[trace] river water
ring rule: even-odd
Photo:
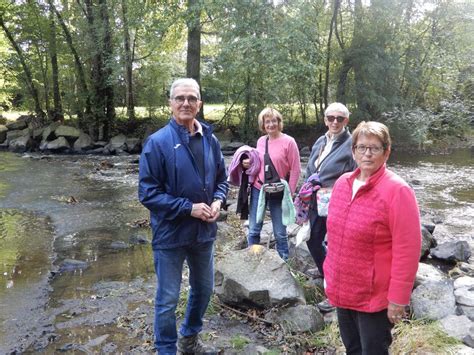
[[[149,230],[135,226],[149,214],[136,200],[137,156],[106,157],[21,155],[0,151],[0,353],[46,348],[45,343],[59,336],[65,339],[62,343],[93,338],[90,333],[91,327],[80,327],[73,332],[71,324],[65,332],[60,331],[75,312],[60,311],[66,303],[76,301],[80,307],[81,299],[97,298],[97,292],[91,292],[96,284],[102,282],[140,282],[154,278],[150,246],[132,243],[134,237],[151,239]],[[459,150],[450,155],[428,156],[392,155],[388,166],[409,182],[415,190],[424,222],[436,224],[435,237],[440,241],[463,239],[474,243],[473,223],[474,217],[474,172],[473,157],[470,150]],[[88,268],[62,273],[61,266],[66,258],[87,261]],[[53,335],[37,343],[48,327]],[[116,308],[124,307],[117,303]]]

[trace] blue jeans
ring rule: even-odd
[[[214,282],[213,257],[213,241],[170,249],[154,250],[154,266],[158,281],[155,302],[155,308],[154,329],[156,350],[161,354],[176,354],[177,349],[176,344],[177,340],[176,317],[175,313],[179,298],[183,266],[185,259],[189,268],[189,280],[190,288],[186,312],[179,331],[182,336],[190,336],[199,333],[202,329],[203,323],[202,319],[206,310],[213,291]]]
[[[270,200],[265,202],[269,208],[273,227],[273,232],[276,242],[276,249],[281,258],[286,261],[288,258],[289,251],[288,246],[288,240],[286,227],[282,222],[282,210],[281,201],[277,200]],[[250,198],[249,213],[249,224],[248,245],[259,244],[260,242],[260,234],[264,223],[256,223],[256,216],[258,205],[258,201],[260,190],[252,186]]]

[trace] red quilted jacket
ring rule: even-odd
[[[365,312],[376,312],[387,308],[389,301],[401,305],[409,304],[411,294],[420,256],[421,236],[419,212],[414,192],[402,178],[387,169],[384,165],[366,181],[351,201],[353,180],[360,174],[360,169],[345,174],[338,179],[334,187],[330,202],[327,224],[328,242],[328,252],[324,265],[326,284],[326,293],[331,303],[335,306]]]

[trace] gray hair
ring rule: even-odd
[[[176,79],[172,84],[170,90],[170,98],[173,99],[175,90],[178,87],[184,87],[182,86],[190,87],[194,90],[197,97],[200,101],[200,89],[199,85],[195,79],[191,78],[179,78],[181,79]]]
[[[335,112],[340,112],[342,113],[344,117],[349,117],[350,113],[346,106],[344,104],[337,102],[333,102],[335,103],[331,103],[326,109],[324,114],[327,116],[332,113]]]
[[[361,121],[352,134],[352,148],[354,149],[358,142],[359,137],[364,136],[373,136],[379,139],[379,140],[383,146],[384,150],[386,150],[391,147],[391,139],[388,127],[382,123],[374,121],[367,121],[369,122]]]

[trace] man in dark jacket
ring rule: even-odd
[[[202,343],[198,335],[202,328],[203,323],[202,319],[207,308],[213,289],[213,247],[217,229],[216,221],[228,191],[227,176],[223,157],[218,140],[212,133],[212,128],[195,118],[201,106],[199,85],[192,79],[178,79],[172,84],[170,92],[170,105],[173,115],[168,124],[147,139],[140,158],[139,171],[139,199],[144,206],[149,209],[153,236],[152,244],[154,256],[154,263],[158,281],[155,303],[155,318],[154,322],[155,346],[159,354],[176,354],[177,350],[182,353],[216,354],[214,349]],[[179,339],[177,333],[175,312],[179,297],[183,265],[185,259],[189,268],[189,280],[190,288],[185,316],[179,330]]]

